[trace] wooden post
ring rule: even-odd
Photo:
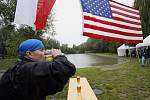
[[[80,84],[80,76],[77,76],[77,83]]]
[[[77,93],[81,93],[81,85],[79,83],[77,86]]]
[[[69,84],[68,95],[67,100],[98,100],[89,84],[86,78],[82,77],[82,78],[79,76],[76,77],[78,78],[70,78]]]

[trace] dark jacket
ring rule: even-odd
[[[69,79],[72,75],[74,75],[76,70],[74,65],[68,61],[66,57],[64,56],[58,56],[52,61],[34,62],[30,60],[24,58],[20,61],[19,61],[11,68],[6,71],[2,77],[0,81],[0,100],[45,100],[45,97],[48,95],[54,94],[62,90]]]

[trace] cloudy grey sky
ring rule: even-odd
[[[67,44],[71,47],[73,44],[78,45],[86,41],[88,37],[83,36],[82,33],[82,13],[80,4],[80,0],[56,0],[56,2],[53,8],[53,9],[55,13],[55,20],[56,20],[54,24],[55,24],[55,28],[57,35],[55,36],[55,40],[56,39],[62,44]],[[133,1],[135,0],[113,0],[121,3],[122,3],[126,5],[131,6],[133,5]]]

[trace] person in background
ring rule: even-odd
[[[146,48],[144,46],[142,54],[142,66],[144,66],[148,64],[148,52]]]
[[[129,50],[127,48],[125,52],[126,52],[126,57],[130,56],[129,55]]]
[[[146,55],[145,54],[146,63],[144,64],[148,65],[149,63],[149,51],[147,46],[144,51]]]
[[[131,52],[131,57],[136,57],[136,49],[133,49]]]
[[[142,65],[142,48],[138,48],[138,56],[140,64]]]
[[[19,46],[17,50],[18,54],[21,56],[19,61],[7,70],[4,74],[0,80],[0,99],[3,100],[46,100],[46,96],[54,94],[62,90],[67,82],[68,82],[69,78],[75,74],[76,70],[75,65],[68,61],[68,59],[63,55],[61,55],[61,51],[57,49],[55,49],[51,50],[51,54],[53,58],[51,61],[45,60],[44,53],[44,46],[42,42],[42,41],[35,39],[29,39],[24,41],[19,45]]]
[[[148,57],[148,64],[150,64],[150,46],[147,47]]]

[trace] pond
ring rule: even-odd
[[[70,55],[66,55],[70,62],[71,62],[76,65],[77,68],[82,68],[94,66],[107,65],[119,64],[120,63],[126,62],[126,59],[122,58],[116,58],[118,57],[114,58],[110,57],[98,56],[90,54],[68,54]],[[5,71],[8,67],[11,67],[9,66],[13,64],[11,63],[15,63],[17,59],[15,58],[14,60],[13,58],[11,59],[0,60],[0,78],[1,76]]]
[[[118,57],[114,58],[110,57],[98,56],[90,54],[68,54],[70,55],[66,55],[70,62],[71,62],[76,65],[77,68],[89,67],[93,66],[106,65],[111,65],[120,63],[125,62],[124,60],[126,59],[122,58],[116,58]],[[12,65],[12,63],[15,63],[17,59],[12,59],[14,58],[10,59],[0,60],[0,70],[2,70],[6,69]]]
[[[76,65],[77,68],[81,68],[94,66],[105,65],[109,65],[118,64],[126,61],[124,60],[126,59],[121,58],[117,58],[107,57],[94,55],[88,54],[68,54],[70,55],[66,55],[70,62],[71,62]]]

